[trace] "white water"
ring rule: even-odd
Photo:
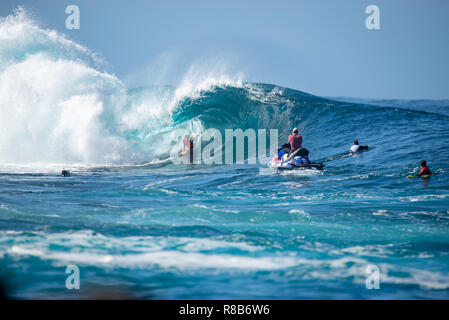
[[[186,97],[198,97],[203,90],[207,90],[215,86],[242,86],[241,81],[227,76],[219,63],[214,68],[194,65],[190,68],[178,86],[169,93],[150,95],[138,101],[128,94],[128,90],[118,78],[104,70],[101,60],[86,48],[70,40],[55,31],[42,28],[26,14],[25,10],[19,7],[14,14],[0,20],[0,165],[29,165],[42,167],[51,164],[107,164],[136,163],[153,159],[159,151],[154,146],[169,141],[171,114],[176,108],[180,100]],[[192,130],[194,126],[185,124],[187,128]],[[197,123],[195,130],[200,130]]]

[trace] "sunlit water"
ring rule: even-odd
[[[182,86],[126,90],[118,79],[98,70],[89,52],[48,31],[39,29],[21,12],[0,22],[0,29],[9,36],[0,38],[0,126],[0,254],[3,280],[14,298],[75,298],[88,296],[93,287],[102,287],[103,292],[126,290],[129,297],[168,299],[305,299],[449,298],[449,122],[447,102],[419,101],[363,101],[339,102],[280,87],[206,77],[202,79],[187,78]],[[312,160],[324,162],[325,170],[278,173],[264,165],[174,165],[164,160],[171,131],[183,127],[196,134],[206,128],[279,129],[281,144],[294,126],[299,128]],[[80,270],[80,290],[66,290],[66,265],[77,265]],[[417,170],[421,159],[426,159],[435,176],[427,180],[405,178]],[[374,264],[380,271],[380,290],[370,290],[366,288],[367,268]],[[376,148],[351,157],[346,154],[355,138]],[[72,177],[60,177],[61,168],[71,169]]]

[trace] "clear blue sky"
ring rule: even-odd
[[[192,61],[219,56],[227,60],[233,71],[242,71],[245,76],[243,80],[277,84],[324,96],[345,96],[370,98],[449,99],[449,0],[307,0],[277,1],[253,0],[131,0],[127,1],[111,0],[0,0],[0,16],[7,16],[16,6],[21,5],[32,12],[45,28],[55,29],[103,56],[109,65],[109,71],[134,84],[151,84],[151,77],[141,76],[149,72],[162,72],[165,68],[164,81],[173,85]],[[81,30],[67,30],[65,26],[65,7],[70,4],[78,5],[81,12]],[[365,26],[365,9],[370,3],[380,7],[381,30],[368,30]]]

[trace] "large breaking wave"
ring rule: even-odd
[[[43,29],[27,15],[24,9],[18,8],[14,14],[0,20],[0,127],[2,128],[0,140],[0,163],[133,163],[151,158],[155,142],[149,139],[168,131],[172,123],[171,113],[184,96],[194,97],[197,92],[218,85],[239,85],[239,81],[232,81],[224,77],[212,77],[205,75],[201,78],[191,79],[193,72],[188,73],[178,88],[166,87],[128,90],[118,78],[106,71],[100,59],[87,49],[52,30]]]
[[[172,132],[175,128],[184,128],[195,134],[212,127],[223,130],[227,128],[275,128],[280,130],[280,138],[284,140],[292,127],[297,126],[305,138],[306,144],[316,156],[326,156],[333,152],[338,153],[342,144],[348,144],[355,136],[379,145],[395,146],[397,137],[388,136],[388,127],[402,128],[408,136],[417,139],[409,143],[409,152],[420,152],[416,143],[422,137],[409,128],[417,127],[423,121],[433,121],[433,131],[426,139],[447,135],[447,117],[415,111],[335,101],[314,96],[295,90],[269,85],[242,82],[239,78],[226,75],[220,68],[206,72],[199,72],[191,67],[178,86],[145,87],[129,89],[115,76],[107,72],[102,61],[91,51],[54,31],[44,29],[31,19],[21,7],[14,14],[0,20],[0,164],[45,164],[54,163],[75,164],[132,164],[152,160],[167,152]]]

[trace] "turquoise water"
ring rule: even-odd
[[[179,87],[147,87],[128,89],[119,80],[101,69],[88,51],[36,27],[22,12],[0,21],[0,29],[9,31],[9,37],[0,39],[0,111],[0,255],[1,275],[13,298],[67,298],[88,297],[91,290],[126,292],[127,297],[170,299],[358,299],[449,298],[449,150],[449,103],[445,101],[381,101],[319,98],[299,91],[276,86],[213,78],[187,79]],[[264,164],[202,165],[173,165],[167,158],[168,136],[178,127],[197,134],[207,128],[279,129],[279,143],[284,143],[293,126],[299,128],[312,160],[324,162],[326,170],[277,173]],[[66,290],[66,266],[73,264],[80,268],[80,290]],[[405,178],[408,174],[418,170],[420,159],[426,159],[435,176],[427,180]],[[380,269],[380,290],[366,289],[367,269],[372,264]],[[361,154],[350,156],[346,153],[354,139],[375,147]],[[73,176],[64,178],[58,175],[62,168],[71,170]]]
[[[4,270],[10,277],[15,298],[69,298],[75,295],[65,288],[65,265],[77,264],[81,271],[81,288],[96,285],[123,285],[140,298],[155,297],[165,299],[271,298],[275,299],[318,298],[362,299],[367,298],[449,298],[449,292],[449,187],[446,173],[448,154],[447,148],[449,117],[440,114],[381,107],[353,105],[335,102],[317,106],[318,99],[305,110],[317,109],[303,117],[315,119],[316,128],[304,126],[303,135],[314,158],[327,164],[323,172],[309,170],[279,174],[263,165],[180,166],[156,165],[73,168],[71,178],[60,178],[55,172],[39,173],[1,173],[0,178],[0,249]],[[426,158],[432,170],[439,173],[429,180],[407,179],[406,175],[416,169],[421,158]],[[359,155],[342,157],[355,131],[360,140],[376,147]],[[369,290],[365,288],[366,266],[376,264],[381,271],[380,290]],[[356,121],[341,121],[338,114],[344,115]]]

